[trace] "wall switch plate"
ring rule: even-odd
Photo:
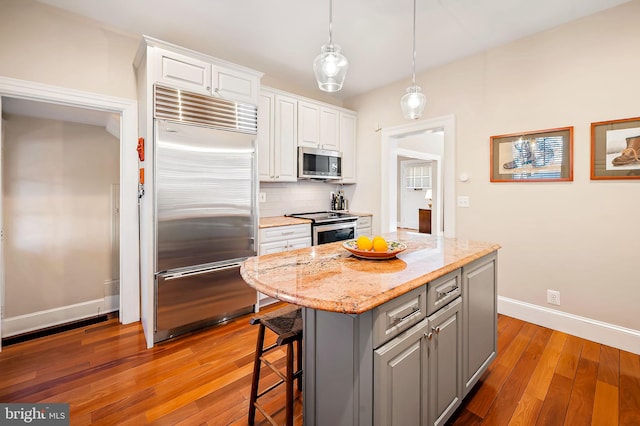
[[[259,201],[262,202],[266,202],[266,193],[264,192],[259,192]]]
[[[550,304],[556,305],[560,305],[560,292],[558,291],[551,290],[547,289],[547,302]]]
[[[470,203],[469,196],[458,196],[457,201],[458,208],[459,207],[469,207],[470,205]]]

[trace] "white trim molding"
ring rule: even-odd
[[[502,314],[589,340],[640,355],[640,330],[635,330],[576,315],[504,297],[498,296],[498,312]]]
[[[110,296],[103,299],[98,299],[67,306],[35,312],[14,317],[6,318],[3,321],[3,337],[8,337],[36,330],[102,315],[111,312],[118,310],[117,301],[118,296]]]
[[[456,152],[455,119],[453,115],[446,116],[412,122],[410,123],[382,129],[381,134],[381,171],[380,176],[381,202],[380,209],[381,232],[393,232],[397,227],[397,173],[398,139],[404,136],[424,133],[431,130],[442,130],[444,134],[444,153],[442,163],[442,178],[439,182],[443,185],[444,221],[444,237],[456,237],[456,206],[455,202],[456,188],[455,172],[456,166]]]

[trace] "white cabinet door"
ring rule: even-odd
[[[303,248],[310,247],[312,243],[311,238],[312,237],[307,237],[303,238],[295,239],[288,241],[288,250],[293,250]]]
[[[339,124],[340,151],[342,152],[342,183],[356,183],[356,115],[340,111]]]
[[[269,91],[262,90],[259,97],[258,112],[258,164],[260,181],[296,182],[297,178],[296,162],[297,158],[297,99],[292,97]]]
[[[261,91],[258,102],[258,133],[257,131],[258,167],[259,177],[260,181],[269,181],[273,180],[275,167],[273,154],[275,142],[274,137],[274,128],[273,123],[275,115],[275,96],[272,92]]]
[[[335,109],[325,107],[321,107],[319,116],[320,118],[320,124],[319,128],[320,136],[319,135],[320,147],[323,149],[340,151],[339,131],[340,133],[339,124],[339,111]]]
[[[212,69],[211,64],[203,61],[159,48],[154,48],[155,68],[155,76],[154,80],[162,84],[195,92],[207,95],[211,93],[211,81]]]
[[[267,254],[278,253],[285,251],[287,251],[288,241],[284,240],[285,241],[280,241],[264,243],[260,243],[259,248],[259,255],[263,255]]]
[[[297,126],[298,102],[295,98],[279,94],[276,94],[275,99],[274,144],[274,150],[275,180],[280,181],[294,182],[297,181],[297,169],[296,165],[297,157],[297,138],[298,130]]]
[[[357,222],[356,237],[363,235],[372,236],[372,216],[362,216],[358,218]]]
[[[298,104],[298,141],[297,145],[300,146],[316,148],[320,148],[320,106],[309,102],[299,101]]]
[[[305,101],[298,101],[298,146],[301,146],[339,151],[339,111],[336,109]]]
[[[259,79],[257,76],[237,70],[223,67],[217,65],[213,65],[212,70],[212,91],[218,94],[224,99],[255,105],[258,103]]]

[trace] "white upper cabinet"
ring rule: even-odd
[[[153,66],[149,74],[150,84],[159,83],[170,87],[182,89],[205,95],[216,96],[231,101],[257,105],[262,73],[254,70],[153,38],[144,35],[143,45],[146,49],[139,49],[134,63],[141,64],[145,53],[149,53],[147,60]]]
[[[320,147],[324,149],[340,151],[339,128],[339,112],[338,110],[326,107],[320,107]]]
[[[356,130],[357,114],[353,111],[323,103],[289,93],[269,88],[262,88],[260,104],[258,110],[259,119],[258,128],[260,147],[260,181],[297,181],[297,147],[306,147],[338,151],[342,153],[342,183],[356,183]],[[270,165],[265,158],[268,136],[272,142],[268,151],[272,157]],[[269,112],[271,119],[267,119],[265,110]]]
[[[342,183],[356,183],[356,114],[340,111],[339,116],[339,132],[340,150],[342,153]]]
[[[274,142],[274,126],[272,122],[275,116],[274,106],[275,98],[275,94],[262,90],[259,96],[257,117],[258,117],[257,125],[258,127],[257,137],[258,165],[259,179],[262,181],[268,181],[272,180],[274,166],[273,162]]]
[[[298,146],[340,151],[339,134],[339,109],[333,108],[306,101],[299,101],[298,106],[298,117],[299,123]]]
[[[212,70],[211,64],[200,60],[159,48],[155,48],[155,68],[157,72],[155,80],[159,83],[169,86],[183,89],[202,94],[210,94]]]
[[[224,99],[232,99],[236,101],[255,105],[258,99],[259,83],[259,78],[255,75],[215,65],[212,67],[212,92],[219,95]]]
[[[277,172],[276,176],[278,181],[297,181],[297,147],[296,143],[298,130],[297,126],[298,100],[292,97],[279,94],[276,94],[275,101],[275,133],[274,131],[276,149],[275,156],[275,165]]]
[[[287,95],[263,89],[260,93],[258,108],[258,139],[259,177],[261,181],[295,182],[297,178],[296,158],[297,126],[297,99]]]
[[[313,103],[302,101],[298,101],[298,146],[316,148],[320,148],[320,106]]]

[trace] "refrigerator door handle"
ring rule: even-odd
[[[236,263],[228,264],[222,266],[205,268],[199,269],[194,271],[184,272],[179,272],[166,274],[162,274],[165,281],[168,281],[181,278],[200,275],[212,272],[226,270],[240,267],[242,263],[237,261]]]

